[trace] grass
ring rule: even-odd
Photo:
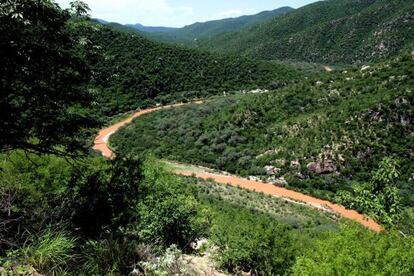
[[[189,177],[182,177],[187,183],[194,186],[200,200],[208,204],[214,204],[214,202],[220,202],[224,201],[237,207],[241,208],[245,208],[270,215],[278,221],[289,224],[295,228],[313,228],[318,227],[335,228],[340,219],[337,215],[312,209],[311,207],[287,201],[283,199],[261,193],[253,192],[240,188],[228,185],[224,185],[218,184],[213,181],[202,180]]]

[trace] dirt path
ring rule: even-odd
[[[314,208],[320,209],[325,211],[334,212],[345,218],[353,220],[370,229],[377,232],[382,231],[382,227],[376,222],[353,210],[349,210],[340,205],[336,204],[284,188],[277,187],[271,184],[258,182],[227,174],[221,174],[208,171],[208,169],[201,169],[197,166],[197,170],[187,169],[182,169],[178,168],[173,171],[177,174],[187,176],[193,176],[207,180],[211,179],[218,183],[236,186],[253,191],[260,192],[306,204]],[[163,109],[177,107],[185,104],[175,104],[166,106],[148,109],[136,112],[129,118],[100,131],[98,136],[95,139],[93,149],[103,154],[106,158],[112,159],[116,156],[108,146],[108,141],[109,137],[122,127],[128,124],[136,118],[149,113]],[[200,101],[195,104],[200,104],[203,102]]]

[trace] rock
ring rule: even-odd
[[[280,168],[277,168],[273,166],[265,166],[264,169],[268,175],[273,175],[278,174],[282,171],[281,170]]]
[[[362,71],[364,71],[372,67],[369,67],[371,66],[366,65],[362,67],[361,70]]]
[[[267,183],[281,187],[285,187],[288,186],[288,183],[284,177],[281,177],[277,178],[273,176],[274,177],[269,177],[266,181]]]
[[[300,166],[300,161],[298,160],[293,160],[292,162],[291,160],[290,167],[295,168],[301,167]]]
[[[315,162],[309,163],[307,166],[309,172],[316,174],[324,174],[333,173],[337,171],[337,167],[336,166],[332,160],[318,160]]]
[[[281,178],[276,179],[276,185],[281,187],[285,187],[288,186],[288,183],[284,177],[279,177]]]
[[[252,181],[261,182],[261,179],[259,177],[255,176],[249,176],[248,179]]]

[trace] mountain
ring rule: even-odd
[[[372,61],[388,57],[413,44],[414,40],[414,2],[410,0],[329,0],[311,4],[269,21],[246,28],[236,32],[223,34],[197,42],[193,46],[221,53],[235,53],[260,59],[276,59],[331,63],[348,63]]]
[[[88,23],[82,22],[74,22],[73,31],[78,37],[78,41],[85,41],[84,49],[85,59],[89,61],[93,71],[93,78],[90,84],[97,98],[97,107],[100,113],[106,115],[112,115],[133,110],[140,107],[152,106],[158,103],[165,103],[206,97],[236,90],[275,87],[281,87],[301,76],[296,70],[284,65],[256,61],[233,56],[226,56],[150,41],[131,29],[122,25],[116,24],[103,25],[93,21]]]
[[[283,7],[270,11],[266,11],[253,15],[248,15],[235,18],[229,18],[218,20],[204,22],[200,22],[189,25],[182,28],[154,27],[144,26],[140,24],[127,24],[126,27],[137,30],[144,36],[153,40],[169,43],[182,44],[192,44],[193,40],[203,39],[207,39],[223,33],[231,32],[240,30],[240,29],[254,25],[288,13],[294,10],[292,7]],[[112,26],[115,23],[111,23]]]
[[[179,42],[181,43],[190,42],[194,40],[209,38],[219,34],[240,30],[240,29],[257,24],[288,13],[295,9],[288,7],[283,7],[270,11],[266,11],[253,15],[241,16],[241,17],[210,21],[201,23],[200,22],[192,24],[176,30],[165,35],[158,33],[158,39],[167,42]]]
[[[149,26],[145,26],[141,24],[137,23],[138,24],[126,24],[125,26],[141,31],[151,33],[167,33],[176,31],[179,28],[165,27],[159,27]]]

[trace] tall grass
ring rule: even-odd
[[[60,275],[65,274],[64,272],[69,260],[73,257],[73,250],[75,247],[76,240],[70,237],[67,233],[60,231],[56,232],[50,229],[49,229],[35,236],[35,238],[31,241],[27,241],[23,247],[12,253],[12,254],[18,258],[20,262],[30,265],[38,271],[50,275]]]

